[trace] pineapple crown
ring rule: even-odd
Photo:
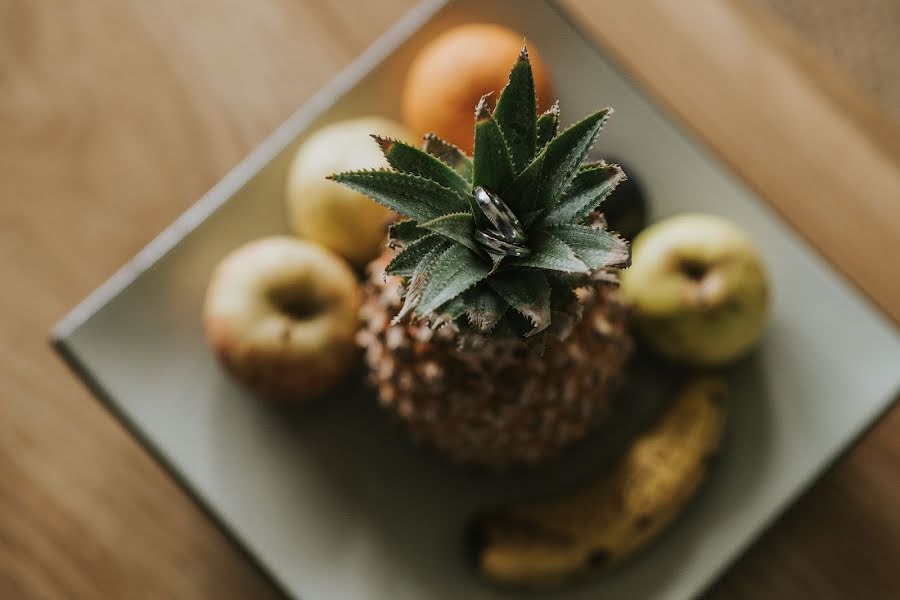
[[[451,321],[484,334],[528,337],[545,331],[563,337],[580,318],[580,306],[573,290],[604,269],[628,266],[630,259],[628,243],[593,219],[594,211],[625,176],[619,166],[603,163],[582,164],[612,109],[599,110],[559,133],[559,103],[537,116],[534,82],[527,49],[523,47],[492,112],[488,105],[489,94],[482,97],[476,108],[473,158],[432,134],[426,134],[422,150],[396,140],[375,136],[391,168],[343,172],[329,178],[364,194],[406,218],[390,227],[389,244],[400,251],[386,267],[386,274],[405,277],[404,303],[395,321],[409,317],[427,320],[434,327]]]

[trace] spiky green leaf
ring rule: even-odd
[[[577,173],[594,142],[600,130],[612,112],[612,108],[606,108],[591,115],[568,128],[548,143],[543,153],[545,154],[540,181],[541,206],[550,207],[556,203]]]
[[[408,276],[412,276],[421,261],[425,258],[437,247],[446,242],[443,238],[436,234],[428,234],[411,242],[402,249],[390,262],[385,269],[386,275]]]
[[[389,244],[392,248],[404,246],[428,234],[428,231],[419,228],[416,222],[411,220],[402,220],[391,224],[388,230],[388,238]]]
[[[457,172],[440,160],[424,151],[400,141],[375,135],[371,135],[378,144],[389,164],[396,170],[424,177],[452,190],[464,197],[471,192],[471,185]]]
[[[555,272],[547,274],[548,282],[551,288],[551,309],[566,312],[578,311],[580,316],[581,305],[573,288],[584,284],[579,282],[583,277],[583,273],[574,275],[565,273]]]
[[[525,215],[538,215],[541,211],[535,207],[541,206],[537,199],[539,191],[538,187],[545,153],[540,152],[525,169],[516,176],[513,181],[505,190],[503,198],[512,211],[518,216],[522,216],[523,224],[527,225]]]
[[[506,198],[507,202],[518,215],[541,209],[548,209],[553,207],[576,175],[602,126],[613,111],[609,107],[591,115],[571,126],[550,141],[538,154],[529,166],[516,177]]]
[[[464,315],[469,308],[469,305],[464,298],[464,295],[460,295],[446,303],[439,309],[438,316],[431,321],[430,325],[432,329],[437,329],[445,324],[456,320]]]
[[[557,100],[550,108],[539,116],[536,123],[536,150],[538,151],[544,147],[558,132],[559,120],[559,104]]]
[[[544,221],[549,224],[576,223],[582,221],[601,204],[604,199],[615,189],[617,185],[626,179],[625,174],[618,165],[600,163],[580,170],[558,203],[545,216]]]
[[[471,159],[461,150],[456,146],[451,143],[444,140],[432,133],[429,133],[424,135],[424,142],[423,147],[424,151],[440,160],[451,168],[471,184],[473,177],[473,164]]]
[[[523,47],[515,64],[510,72],[508,81],[498,100],[493,114],[504,136],[515,172],[523,170],[533,158],[536,150],[536,102],[533,75],[526,47]]]
[[[527,335],[533,335],[542,331],[550,325],[551,317],[551,291],[546,277],[542,272],[534,270],[523,270],[500,273],[488,280],[488,285],[515,310],[529,319],[533,328]]]
[[[458,213],[453,213],[419,224],[421,228],[435,232],[451,240],[455,241],[480,254],[481,250],[474,237],[475,231],[475,221],[473,215],[468,212],[462,212]]]
[[[390,228],[389,245],[399,250],[385,272],[405,278],[405,295],[398,319],[412,315],[426,319],[433,328],[449,321],[494,336],[527,336],[542,332],[527,348],[537,351],[549,333],[565,337],[580,318],[581,304],[573,290],[614,272],[601,267],[626,265],[629,253],[627,244],[613,233],[583,225],[590,214],[623,177],[616,166],[582,164],[610,110],[597,112],[560,133],[558,103],[537,118],[533,73],[524,49],[492,113],[484,96],[476,109],[474,158],[469,158],[458,148],[429,133],[421,150],[399,141],[375,136],[393,171],[362,171],[338,174],[331,178],[363,193],[408,218]],[[478,231],[489,236],[499,221],[487,204],[480,206],[474,199],[473,188],[479,185],[496,194],[511,210],[524,235],[524,247],[498,245],[488,237],[480,245]],[[504,229],[506,237],[520,239]],[[484,248],[494,248],[496,256]]]
[[[406,285],[404,300],[402,307],[391,323],[400,322],[417,307],[421,300],[422,294],[426,285],[430,279],[432,266],[453,247],[452,242],[442,240],[440,244],[434,247],[419,263]]]
[[[415,309],[415,314],[419,316],[429,315],[446,303],[487,277],[490,271],[490,266],[481,258],[464,246],[455,243],[428,268],[429,274],[421,295],[421,299]]]
[[[537,231],[529,239],[528,244],[532,251],[530,255],[510,260],[510,264],[520,266],[564,272],[586,272],[590,269],[583,261],[576,256],[571,248],[558,237],[547,231]]]
[[[482,332],[487,333],[491,332],[503,315],[509,305],[488,286],[481,284],[470,290],[463,295],[459,297],[467,307],[466,312],[470,324]]]
[[[381,169],[344,172],[330,176],[329,178],[371,198],[401,215],[417,221],[426,221],[453,212],[469,210],[469,202],[454,191],[435,182],[417,175]]]
[[[562,240],[575,254],[580,259],[592,269],[611,267],[623,267],[628,266],[630,259],[629,246],[627,242],[616,234],[609,231],[576,224],[564,224],[550,227],[546,231]]]
[[[484,187],[497,193],[513,180],[513,168],[506,141],[496,120],[491,114],[487,105],[488,93],[481,98],[476,109],[473,185]]]

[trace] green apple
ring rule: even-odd
[[[759,339],[768,320],[770,295],[766,271],[759,255],[749,238],[737,225],[721,217],[705,214],[683,214],[653,224],[637,236],[632,247],[632,265],[621,274],[621,291],[624,299],[631,305],[635,324],[648,345],[667,358],[680,363],[701,367],[715,367],[731,362],[749,350]]]
[[[363,195],[327,179],[326,176],[342,171],[383,167],[387,165],[378,144],[370,136],[374,134],[410,142],[414,136],[403,125],[382,117],[364,117],[337,122],[314,132],[299,148],[293,160],[288,177],[286,195],[290,225],[295,234],[320,244],[339,254],[356,266],[363,266],[385,248],[387,225],[395,215],[391,211]]]

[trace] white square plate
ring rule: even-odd
[[[483,583],[466,563],[461,540],[465,523],[476,507],[518,494],[546,491],[597,466],[591,442],[571,454],[565,465],[530,475],[494,476],[454,468],[406,442],[358,385],[313,406],[286,412],[265,407],[223,375],[204,343],[199,315],[205,286],[214,264],[228,251],[253,237],[285,231],[282,190],[290,155],[308,131],[335,119],[370,113],[397,117],[397,92],[412,55],[438,30],[471,20],[496,21],[523,32],[549,62],[567,122],[609,103],[617,112],[600,137],[599,148],[631,164],[647,189],[655,218],[689,210],[719,213],[740,223],[753,236],[769,266],[774,288],[774,319],[759,351],[735,371],[730,436],[717,471],[695,504],[658,543],[614,574],[553,593],[553,598],[685,598],[702,591],[779,513],[891,404],[900,383],[900,336],[880,314],[739,181],[644,97],[546,1],[456,0],[422,3],[297,113],[207,195],[59,324],[54,336],[58,349],[108,405],[289,594],[306,599],[469,599],[513,596]]]

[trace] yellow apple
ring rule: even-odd
[[[321,395],[344,380],[357,362],[359,353],[354,340],[357,327],[360,293],[356,276],[343,259],[317,244],[287,236],[272,236],[250,242],[232,251],[215,268],[208,287],[203,306],[204,331],[209,344],[226,369],[250,388],[267,398],[285,401],[300,401]]]
[[[702,367],[720,366],[735,360],[751,348],[759,339],[768,321],[770,294],[766,272],[761,258],[748,236],[735,224],[721,217],[705,214],[683,214],[653,224],[637,236],[632,247],[632,266],[621,274],[621,294],[632,307],[634,323],[650,347],[662,355],[676,362]]]
[[[377,143],[370,137],[371,133],[412,143],[412,136],[403,125],[381,117],[364,117],[334,123],[315,132],[300,146],[293,160],[288,177],[286,195],[290,225],[295,234],[320,244],[339,254],[356,266],[362,266],[380,253],[385,245],[387,225],[394,215],[391,211],[359,193],[326,179],[328,175],[347,170],[368,169],[386,166],[386,162]]]

